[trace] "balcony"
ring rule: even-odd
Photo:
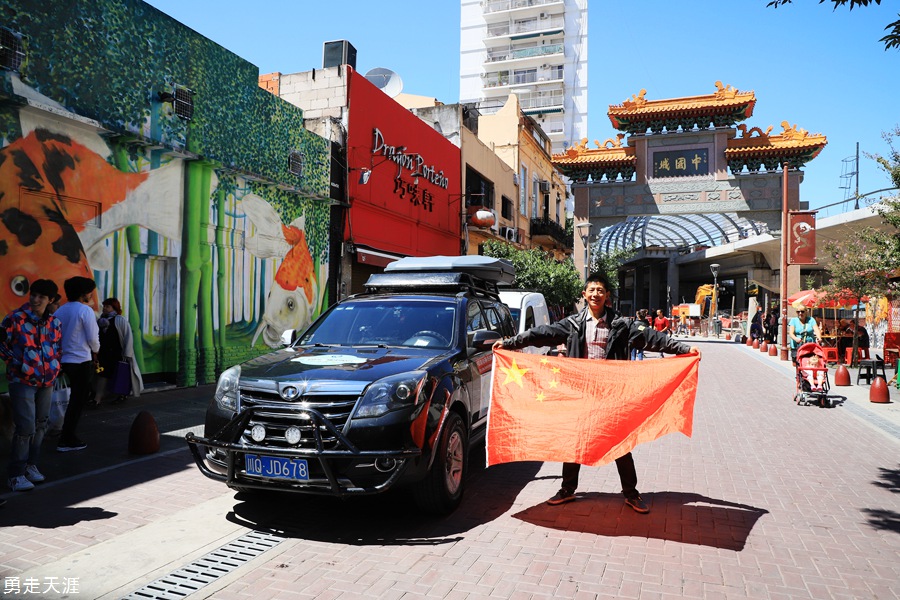
[[[486,89],[513,86],[529,85],[534,84],[541,86],[545,86],[545,84],[559,84],[563,82],[563,73],[562,68],[554,68],[543,72],[525,73],[512,73],[511,76],[509,71],[498,71],[486,73],[482,75],[482,87]]]
[[[537,114],[563,111],[565,102],[564,91],[560,89],[547,92],[537,92],[517,94],[520,106],[526,114]]]
[[[487,38],[514,36],[524,34],[538,33],[546,31],[563,32],[565,24],[565,19],[561,16],[556,17],[530,20],[526,22],[514,23],[501,23],[489,25],[487,31]]]
[[[506,61],[545,57],[549,55],[564,54],[564,44],[549,44],[516,49],[510,48],[505,48],[489,50],[487,54],[486,63],[492,63]]]
[[[488,0],[482,3],[483,9],[483,13],[487,14],[526,8],[544,6],[550,4],[562,4],[561,0]]]
[[[531,219],[530,223],[532,243],[554,245],[558,244],[564,248],[573,249],[573,239],[571,235],[566,233],[565,227],[549,219]]]

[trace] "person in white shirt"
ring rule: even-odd
[[[95,313],[90,304],[96,285],[92,279],[78,276],[69,279],[63,282],[67,300],[54,314],[62,324],[62,369],[69,381],[71,394],[57,448],[58,452],[68,452],[84,449],[87,445],[77,437],[76,430],[82,414],[90,396],[91,384],[96,367],[99,348],[99,330]]]

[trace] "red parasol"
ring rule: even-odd
[[[788,297],[787,302],[795,308],[802,306],[811,308],[817,305],[818,299],[818,293],[814,290],[801,290]]]

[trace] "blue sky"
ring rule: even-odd
[[[885,154],[889,151],[881,133],[900,124],[900,50],[885,51],[880,41],[886,24],[897,19],[898,3],[889,1],[878,7],[832,10],[830,1],[820,5],[816,0],[795,0],[794,4],[776,9],[765,8],[767,0],[589,0],[589,139],[602,141],[616,134],[606,115],[609,104],[617,104],[646,88],[648,100],[713,93],[715,80],[756,93],[757,105],[747,125],[780,132],[782,120],[828,137],[828,146],[806,168],[800,197],[814,208],[842,201],[842,160],[854,156],[857,141],[861,150],[859,191],[865,193],[891,186],[888,176],[864,152]],[[384,66],[401,74],[405,93],[433,96],[448,104],[458,101],[459,55],[459,2],[452,0],[332,0],[324,3],[307,0],[260,0],[254,3],[234,0],[148,0],[150,4],[259,67],[261,73],[292,73],[321,67],[323,42],[346,38],[356,47],[358,71]],[[841,207],[823,212],[821,216],[840,212]]]

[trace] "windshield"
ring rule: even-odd
[[[455,332],[456,316],[456,305],[450,302],[429,300],[406,300],[386,299],[353,301],[337,305],[299,339],[298,344],[303,345],[319,344],[356,346],[375,345],[437,348],[446,349],[451,347]]]

